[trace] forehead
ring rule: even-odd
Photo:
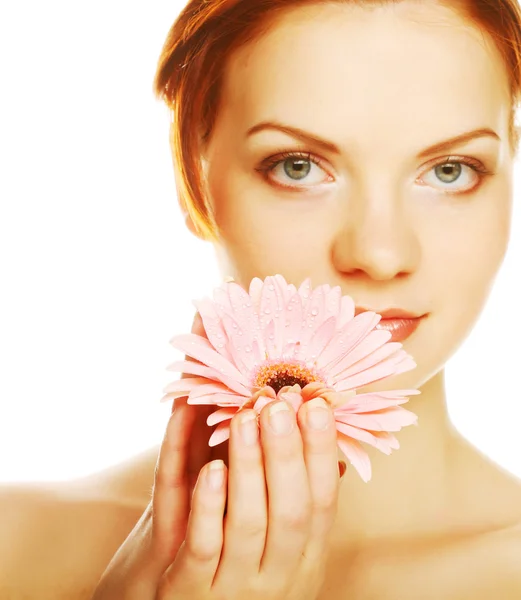
[[[427,142],[480,126],[501,127],[510,103],[508,77],[501,56],[492,40],[452,11],[433,2],[412,3],[404,2],[366,9],[342,3],[315,4],[291,8],[276,20],[267,32],[253,42],[237,50],[229,59],[223,83],[224,110],[234,119],[235,125],[249,126],[267,118],[299,126],[312,123],[312,130],[334,140],[344,131],[351,141],[362,140],[369,125],[374,143],[374,130],[394,141],[408,132],[414,132],[416,142],[423,131]]]

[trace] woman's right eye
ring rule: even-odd
[[[262,172],[269,181],[281,187],[297,190],[302,190],[329,182],[334,181],[330,174],[321,166],[321,161],[308,153],[286,153],[282,156],[271,157],[263,162],[263,164],[257,170]],[[299,181],[306,185],[298,185]]]

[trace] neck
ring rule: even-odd
[[[396,434],[401,447],[388,456],[371,447],[363,446],[367,449],[372,465],[372,479],[365,484],[349,464],[341,484],[336,531],[339,538],[347,537],[354,542],[363,542],[378,538],[401,537],[421,534],[430,535],[441,535],[453,521],[455,469],[460,462],[456,458],[461,450],[461,437],[449,421],[446,404],[444,373],[443,369],[421,388],[421,395],[412,397],[404,407],[418,415],[418,426],[409,426]]]

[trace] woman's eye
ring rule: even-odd
[[[422,178],[422,182],[437,188],[444,192],[462,192],[474,188],[479,182],[481,177],[480,172],[485,173],[484,169],[457,161],[451,161],[436,165],[427,172]]]
[[[287,187],[297,189],[303,189],[312,186],[318,185],[332,180],[331,176],[320,166],[317,160],[312,157],[289,156],[275,161],[262,169],[268,178],[283,187]]]

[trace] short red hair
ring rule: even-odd
[[[154,81],[154,91],[157,97],[165,101],[171,110],[173,117],[171,135],[177,189],[180,205],[190,216],[200,234],[206,239],[216,240],[217,230],[205,198],[199,143],[201,132],[204,140],[210,136],[217,111],[223,71],[227,58],[234,49],[255,38],[268,29],[272,21],[283,12],[296,6],[316,3],[324,0],[190,0],[171,27],[160,56]],[[503,57],[509,78],[512,101],[509,130],[512,153],[518,154],[519,136],[515,124],[516,111],[521,97],[521,8],[517,0],[437,0],[441,4],[458,11],[475,26],[491,36]],[[382,5],[401,0],[325,0],[363,5]]]

